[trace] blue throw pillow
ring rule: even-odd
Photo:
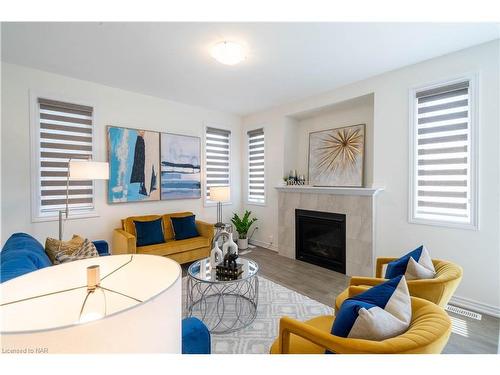
[[[134,221],[136,232],[136,246],[145,246],[163,243],[165,242],[163,233],[162,220],[160,217],[159,219],[150,221]]]
[[[195,237],[200,236],[196,228],[195,221],[195,214],[190,216],[180,217],[171,217],[171,221],[175,240],[181,240]]]
[[[408,280],[417,279],[426,279],[433,278],[435,274],[435,269],[430,256],[426,248],[422,245],[404,256],[387,264],[385,276],[386,279],[391,279],[397,276],[405,275]]]
[[[342,337],[354,338],[379,341],[399,335],[406,331],[409,327],[411,319],[411,301],[406,281],[404,276],[399,276],[386,282],[368,289],[367,291],[356,296],[345,300],[341,306],[336,316],[331,332],[334,335]]]

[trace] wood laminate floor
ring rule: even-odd
[[[254,247],[250,252],[241,254],[241,256],[253,259],[259,264],[261,275],[272,281],[298,292],[326,305],[333,306],[336,296],[346,288],[349,280],[348,276],[317,266],[304,262],[284,257],[273,251],[259,247]],[[453,313],[449,313],[453,325],[452,334],[443,353],[452,354],[496,354],[499,337],[500,319],[483,314],[481,321]],[[187,265],[183,265],[183,275],[186,275]]]

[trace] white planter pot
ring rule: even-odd
[[[238,239],[237,242],[239,250],[244,250],[248,248],[248,238],[244,238],[246,239]]]

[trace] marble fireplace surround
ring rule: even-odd
[[[345,188],[298,186],[281,186],[276,188],[279,197],[278,206],[279,213],[278,254],[295,259],[295,209],[301,209],[344,214],[346,215],[346,274],[350,276],[356,275],[363,276],[372,276],[374,272],[374,237],[375,203],[376,195],[384,188]]]

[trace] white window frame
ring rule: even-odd
[[[245,130],[246,151],[245,152],[246,171],[245,180],[245,200],[247,205],[262,206],[267,206],[267,144],[266,129],[264,125],[260,126],[256,126],[249,128]],[[262,128],[264,133],[264,202],[256,202],[248,200],[249,196],[249,139],[248,132],[254,130]]]
[[[463,75],[441,80],[437,82],[412,87],[409,91],[409,181],[408,208],[408,219],[409,223],[462,229],[473,230],[479,230],[479,151],[478,147],[479,135],[479,102],[478,97],[479,73],[468,73]],[[422,91],[461,82],[469,80],[469,143],[470,147],[469,154],[469,164],[470,218],[469,223],[460,223],[449,221],[427,219],[416,217],[417,191],[416,183],[417,179],[417,135],[416,137],[417,128],[416,124],[417,116],[416,93]]]
[[[41,191],[40,166],[40,115],[38,98],[41,98],[89,106],[93,108],[92,125],[92,160],[96,159],[97,149],[100,145],[96,140],[96,108],[95,104],[88,101],[52,92],[47,92],[30,90],[29,95],[30,99],[30,143],[31,147],[30,158],[31,190],[31,219],[32,223],[43,222],[58,221],[58,212],[42,215],[40,211]],[[92,181],[93,201],[93,208],[88,210],[83,210],[75,211],[69,210],[68,220],[74,219],[98,217],[98,206],[95,181]]]
[[[233,173],[232,169],[233,165],[231,157],[233,150],[233,131],[230,127],[218,124],[209,123],[205,123],[203,127],[203,135],[202,137],[203,143],[202,147],[203,151],[202,160],[203,158],[202,179],[202,193],[203,203],[204,207],[213,207],[217,206],[217,202],[207,200],[206,193],[207,186],[206,155],[206,140],[207,128],[213,128],[228,131],[230,132],[229,141],[229,176],[230,198],[229,202],[224,202],[220,203],[224,206],[232,205],[233,198],[234,194],[233,190],[232,177]]]

